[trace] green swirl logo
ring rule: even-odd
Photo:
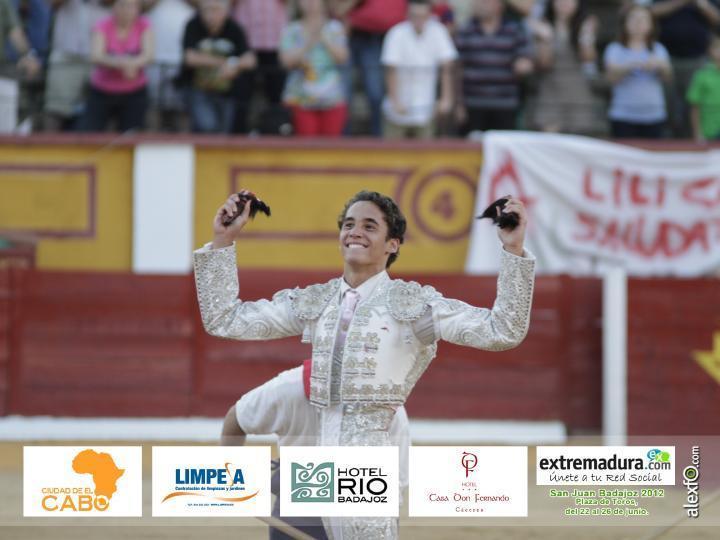
[[[291,465],[291,502],[334,502],[334,486],[335,470],[333,462],[325,462],[315,465],[312,461],[304,465],[293,462]]]

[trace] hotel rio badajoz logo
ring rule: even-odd
[[[280,448],[280,516],[343,516],[367,517],[372,516],[397,517],[399,513],[399,456],[398,447],[293,447],[288,446]]]
[[[142,516],[142,447],[60,446],[25,446],[23,450],[23,515],[27,517],[65,517]]]

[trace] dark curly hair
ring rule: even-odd
[[[398,239],[401,245],[404,241],[404,235],[406,231],[407,222],[406,219],[393,199],[377,192],[363,190],[354,195],[345,205],[341,213],[338,218],[338,227],[341,231],[347,212],[350,207],[357,202],[366,201],[374,203],[383,213],[388,229],[386,240],[393,239]],[[389,255],[386,265],[387,269],[398,258],[399,252],[399,247],[398,251]]]

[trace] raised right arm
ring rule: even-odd
[[[214,336],[243,340],[265,340],[282,338],[302,334],[304,326],[303,322],[293,314],[290,305],[291,290],[285,289],[275,294],[271,300],[243,301],[238,298],[239,287],[234,243],[226,247],[211,250],[209,243],[193,253],[195,276],[199,306],[205,331]]]
[[[237,273],[235,249],[235,240],[241,236],[241,231],[249,220],[250,203],[246,204],[241,214],[229,225],[223,225],[223,219],[227,216],[233,216],[237,212],[241,197],[233,193],[218,210],[213,221],[213,241],[194,252],[193,257],[198,300],[204,327],[208,333],[215,336],[243,340],[264,340],[281,338],[302,334],[304,326],[303,322],[292,312],[290,304],[292,291],[285,289],[275,294],[271,301],[265,299],[251,302],[243,301],[238,298],[239,287]],[[242,193],[250,193],[243,189]]]

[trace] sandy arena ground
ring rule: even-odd
[[[467,518],[461,521],[450,518],[401,518],[401,539],[444,540],[472,538],[487,540],[543,539],[562,540],[715,540],[720,538],[720,498],[709,490],[701,492],[701,499],[714,501],[702,507],[700,520],[682,519],[685,489],[672,489],[664,499],[653,501],[649,518],[627,518],[612,525],[605,521],[588,522],[579,517],[563,518],[562,509],[567,503],[549,500],[546,487],[530,486],[529,518]],[[143,445],[144,483],[144,518],[22,518],[22,443],[0,443],[0,540],[87,540],[146,539],[259,540],[268,538],[267,527],[256,520],[248,519],[207,518],[175,519],[150,517],[150,483],[151,443],[135,442]],[[132,445],[128,441],[116,442],[102,441],[101,445]],[[631,519],[644,519],[644,525],[627,526]],[[84,441],[62,443],[68,445],[90,445]],[[534,454],[531,446],[529,463],[534,464]],[[529,470],[529,478],[534,482],[534,472]],[[400,514],[407,516],[407,507]],[[34,443],[56,445],[61,443]],[[172,444],[179,445],[188,443],[177,442]]]

